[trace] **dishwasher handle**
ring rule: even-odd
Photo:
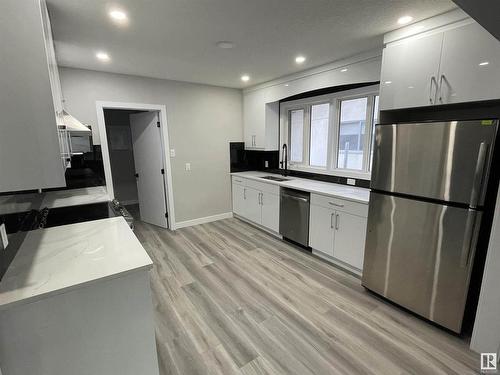
[[[299,197],[296,196],[283,193],[282,192],[282,197],[286,198],[287,199],[291,199],[301,201],[307,203],[310,201],[307,198]]]

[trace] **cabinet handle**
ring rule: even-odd
[[[338,230],[339,228],[339,214],[336,214],[335,223],[335,229]]]
[[[333,225],[333,221],[334,213],[331,213],[331,224],[330,222],[331,225],[330,226],[332,230],[334,226]]]
[[[433,104],[432,91],[433,82],[435,83],[436,87],[436,93],[438,88],[436,77],[435,79],[435,76],[431,76],[430,83],[429,98],[430,104]]]
[[[244,188],[244,198],[246,201],[246,188]]]
[[[260,193],[261,200],[261,204],[263,207],[263,193]]]
[[[444,74],[441,74],[440,78],[439,87],[439,102],[441,103],[443,102],[442,95],[442,88],[443,80],[447,79],[446,78]]]
[[[329,202],[329,204],[337,207],[342,207],[340,208],[344,207],[344,204],[338,204],[333,202]]]
[[[243,181],[235,179],[234,181],[237,182],[241,183]]]

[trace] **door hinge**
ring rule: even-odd
[[[165,171],[162,167],[161,171],[161,175],[162,173],[164,176],[165,172]]]
[[[160,126],[160,122],[158,120],[157,125],[158,129]]]

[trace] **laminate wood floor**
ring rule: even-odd
[[[237,219],[229,219],[182,229],[172,232],[138,221],[135,232],[154,262],[151,280],[155,317],[157,347],[161,374],[237,374],[241,375],[268,374],[469,374],[478,372],[479,356],[469,350],[467,342],[401,310],[365,291],[357,278],[251,226]]]

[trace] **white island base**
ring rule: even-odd
[[[156,351],[148,270],[139,270],[119,277],[93,282],[83,287],[26,304],[22,304],[0,312],[0,365],[2,375],[109,375],[159,375]]]

